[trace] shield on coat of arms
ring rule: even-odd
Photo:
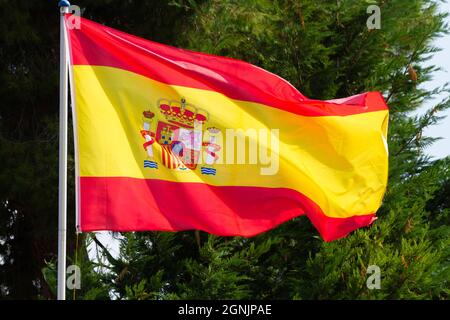
[[[171,169],[175,169],[183,165],[190,169],[194,170],[198,163],[202,145],[202,133],[200,130],[196,130],[184,128],[161,121],[159,121],[157,126],[156,135],[156,140],[162,149],[162,164]]]

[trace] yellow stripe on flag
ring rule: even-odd
[[[330,217],[350,217],[356,215],[365,215],[377,211],[383,196],[387,179],[387,154],[386,144],[388,110],[345,116],[302,116],[261,104],[230,99],[219,92],[165,84],[128,71],[110,67],[75,65],[73,69],[75,87],[80,177],[124,177],[154,179],[179,182],[200,182],[218,186],[255,186],[288,188],[299,191],[315,202]],[[257,130],[279,129],[279,167],[276,175],[261,175],[261,168],[267,166],[251,164],[214,165],[217,175],[200,175],[200,164],[196,170],[169,170],[161,166],[157,171],[143,168],[143,161],[147,159],[147,153],[143,147],[144,140],[140,132],[143,128],[143,111],[151,110],[159,120],[165,120],[157,106],[158,99],[180,100],[185,97],[187,102],[208,112],[209,118],[205,127],[216,127],[224,131],[228,129]],[[155,157],[161,159],[161,148],[154,147]],[[220,152],[220,158],[225,158],[225,152]],[[270,147],[271,139],[263,146]]]

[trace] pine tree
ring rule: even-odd
[[[0,94],[2,98],[0,106],[0,299],[18,298],[23,299],[54,298],[52,287],[48,285],[42,271],[48,261],[50,267],[54,265],[57,249],[58,158],[59,30],[59,16],[58,1],[36,1],[19,0],[15,1],[0,1]],[[171,28],[189,12],[160,1],[81,0],[71,2],[81,7],[86,17],[95,17],[96,21],[105,22],[114,27],[163,42],[169,42],[174,35]],[[70,140],[68,166],[68,190],[68,230],[74,230],[74,178],[73,144]],[[75,232],[69,234],[68,252],[75,252]]]
[[[422,135],[422,130],[439,121],[439,112],[449,107],[448,99],[434,106],[421,118],[411,113],[445,88],[428,91],[419,85],[429,80],[436,67],[423,67],[427,57],[437,50],[431,42],[446,30],[444,15],[438,13],[436,1],[414,0],[379,1],[383,24],[380,30],[368,30],[366,7],[373,2],[349,1],[229,1],[179,2],[179,6],[190,6],[194,14],[176,41],[180,47],[246,60],[284,77],[309,97],[320,99],[336,98],[376,90],[383,93],[390,107],[389,145],[390,153],[389,185],[382,207],[378,213],[379,220],[370,227],[354,232],[346,238],[330,243],[323,242],[306,218],[300,217],[253,238],[224,238],[203,234],[199,250],[193,232],[126,234],[119,260],[127,264],[129,275],[121,278],[119,298],[168,299],[172,298],[339,299],[445,299],[448,295],[449,223],[448,212],[449,159],[432,162],[423,149],[434,141]],[[367,288],[368,269],[373,264],[381,269],[381,290],[371,290]],[[121,273],[115,269],[109,276],[118,277]]]
[[[157,232],[125,233],[121,235],[119,257],[112,257],[106,249],[100,249],[100,261],[91,261],[86,246],[96,241],[94,233],[80,237],[78,253],[75,259],[75,236],[69,237],[69,254],[82,268],[82,289],[76,293],[78,299],[145,299],[224,298],[246,299],[382,299],[387,298],[448,299],[449,260],[450,158],[431,162],[424,149],[434,141],[422,134],[423,129],[438,122],[441,111],[449,107],[448,99],[434,106],[423,117],[415,116],[414,111],[446,88],[427,91],[421,85],[430,79],[437,67],[424,67],[424,63],[435,50],[431,42],[449,29],[444,23],[445,15],[437,12],[438,1],[422,0],[359,1],[355,0],[287,0],[159,1],[79,0],[84,16],[145,38],[186,48],[245,60],[282,76],[308,97],[319,99],[337,98],[373,90],[382,92],[390,107],[389,141],[390,165],[388,189],[376,222],[370,227],[361,229],[338,241],[325,244],[305,217],[299,217],[253,238],[221,237],[190,231],[173,233]],[[58,85],[58,23],[53,2],[16,1],[12,3],[0,2],[0,93],[2,100],[0,111],[0,298],[54,298],[56,253]],[[379,4],[382,13],[380,30],[368,30],[366,9],[369,4]],[[369,265],[377,265],[381,271],[381,290],[369,290],[366,285]],[[69,202],[73,204],[74,188],[70,184]],[[69,175],[73,175],[73,159],[69,159]],[[73,208],[69,207],[69,216],[73,217]]]

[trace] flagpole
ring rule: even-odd
[[[60,107],[59,130],[59,183],[58,206],[58,255],[57,278],[57,300],[65,300],[66,278],[66,249],[67,207],[67,132],[68,120],[67,116],[68,108],[68,71],[66,45],[66,35],[64,23],[64,14],[69,12],[70,3],[67,1],[59,1],[60,15]]]

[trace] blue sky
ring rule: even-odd
[[[443,85],[447,82],[450,82],[450,34],[437,39],[434,43],[435,46],[442,49],[442,51],[435,53],[432,59],[426,63],[429,65],[435,65],[440,67],[444,70],[435,73],[432,80],[424,84],[424,88],[429,89],[430,90]],[[442,137],[442,139],[438,141],[426,150],[428,154],[435,158],[441,158],[450,155],[450,109],[440,115],[448,116],[438,124],[425,130],[423,135],[435,137]],[[436,99],[425,104],[418,112],[421,114],[438,102],[446,97],[446,93]],[[441,3],[441,11],[444,12],[450,13],[450,2]],[[447,22],[450,26],[450,17],[447,17]]]

